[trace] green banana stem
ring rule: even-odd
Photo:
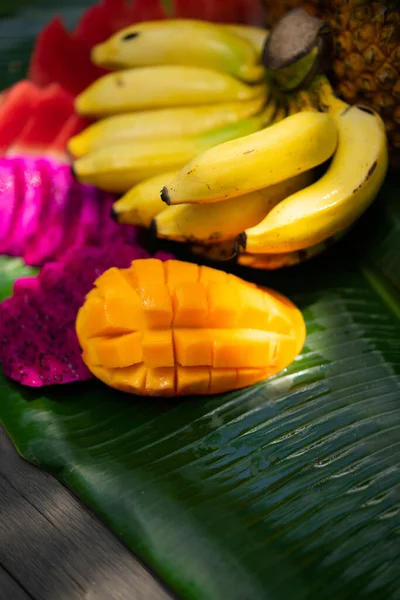
[[[293,91],[305,84],[305,83],[316,69],[320,53],[320,49],[317,45],[306,55],[294,63],[276,71],[273,74],[274,79],[282,91],[287,92]]]

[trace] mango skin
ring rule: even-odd
[[[303,348],[306,332],[304,321],[300,311],[286,298],[274,291],[258,287],[235,276],[216,269],[176,260],[137,259],[126,269],[111,268],[98,278],[77,315],[76,331],[82,351],[82,359],[92,373],[109,386],[126,392],[144,396],[169,396],[217,394],[250,386],[275,374],[290,364]]]

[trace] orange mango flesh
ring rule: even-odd
[[[302,349],[305,338],[305,325],[301,313],[287,298],[272,290],[262,288],[219,270],[175,260],[138,259],[127,269],[111,268],[99,277],[78,313],[76,328],[84,362],[95,376],[111,387],[139,395],[162,396],[216,394],[249,386],[275,374],[290,364]]]

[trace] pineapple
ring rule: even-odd
[[[332,57],[330,78],[338,94],[347,102],[371,105],[384,120],[389,141],[391,162],[393,166],[400,167],[400,0],[262,0],[265,9],[266,23],[269,28],[289,10],[296,7],[302,7],[311,14],[324,20],[329,24],[333,35]]]

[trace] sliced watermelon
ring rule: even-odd
[[[104,0],[90,8],[84,13],[73,34],[73,38],[83,41],[90,47],[106,39],[112,34],[133,23],[151,20],[157,20],[166,18],[167,16],[162,0],[144,0],[128,3],[123,0]]]
[[[59,84],[50,84],[42,93],[38,103],[20,134],[14,139],[14,143],[8,148],[7,155],[19,155],[34,154],[39,155],[46,154],[46,151],[52,144],[60,133],[60,129],[64,126],[74,112],[73,99],[69,93],[62,89]]]
[[[73,39],[75,39],[85,43],[89,48],[98,43],[108,38],[112,29],[104,4],[96,4],[86,10],[72,35]],[[118,0],[115,0],[116,4],[119,4]]]
[[[55,158],[59,158],[63,159],[67,153],[67,143],[69,139],[79,133],[89,125],[89,121],[86,120],[75,114],[72,114],[67,120],[60,130],[58,134],[49,147],[46,152],[46,156],[51,156]]]
[[[133,2],[125,0],[102,0],[84,13],[74,32],[68,33],[60,19],[54,19],[44,28],[38,37],[29,68],[29,77],[36,83],[42,86],[54,82],[58,82],[73,95],[77,95],[91,83],[107,71],[96,67],[91,63],[90,54],[92,46],[107,39],[111,34],[133,23],[170,17],[195,18],[213,21],[226,22],[261,23],[261,3],[257,0],[172,0],[172,12],[168,15],[164,7],[167,3],[160,0],[137,0]]]
[[[42,88],[28,80],[22,80],[4,92],[0,96],[0,155],[43,155],[52,156],[59,159],[66,160],[67,156],[66,144],[69,139],[87,126],[89,122],[74,114],[73,96],[59,85],[54,83]]]
[[[26,80],[22,80],[2,94],[0,106],[0,155],[4,154],[8,148],[22,131],[26,124],[27,120],[36,108],[39,102],[40,96],[40,89],[33,82]]]
[[[90,47],[80,40],[74,38],[68,33],[60,19],[56,18],[47,25],[38,37],[29,68],[29,77],[39,85],[44,86],[56,81],[66,90],[75,95],[107,71],[94,66],[90,60]]]

